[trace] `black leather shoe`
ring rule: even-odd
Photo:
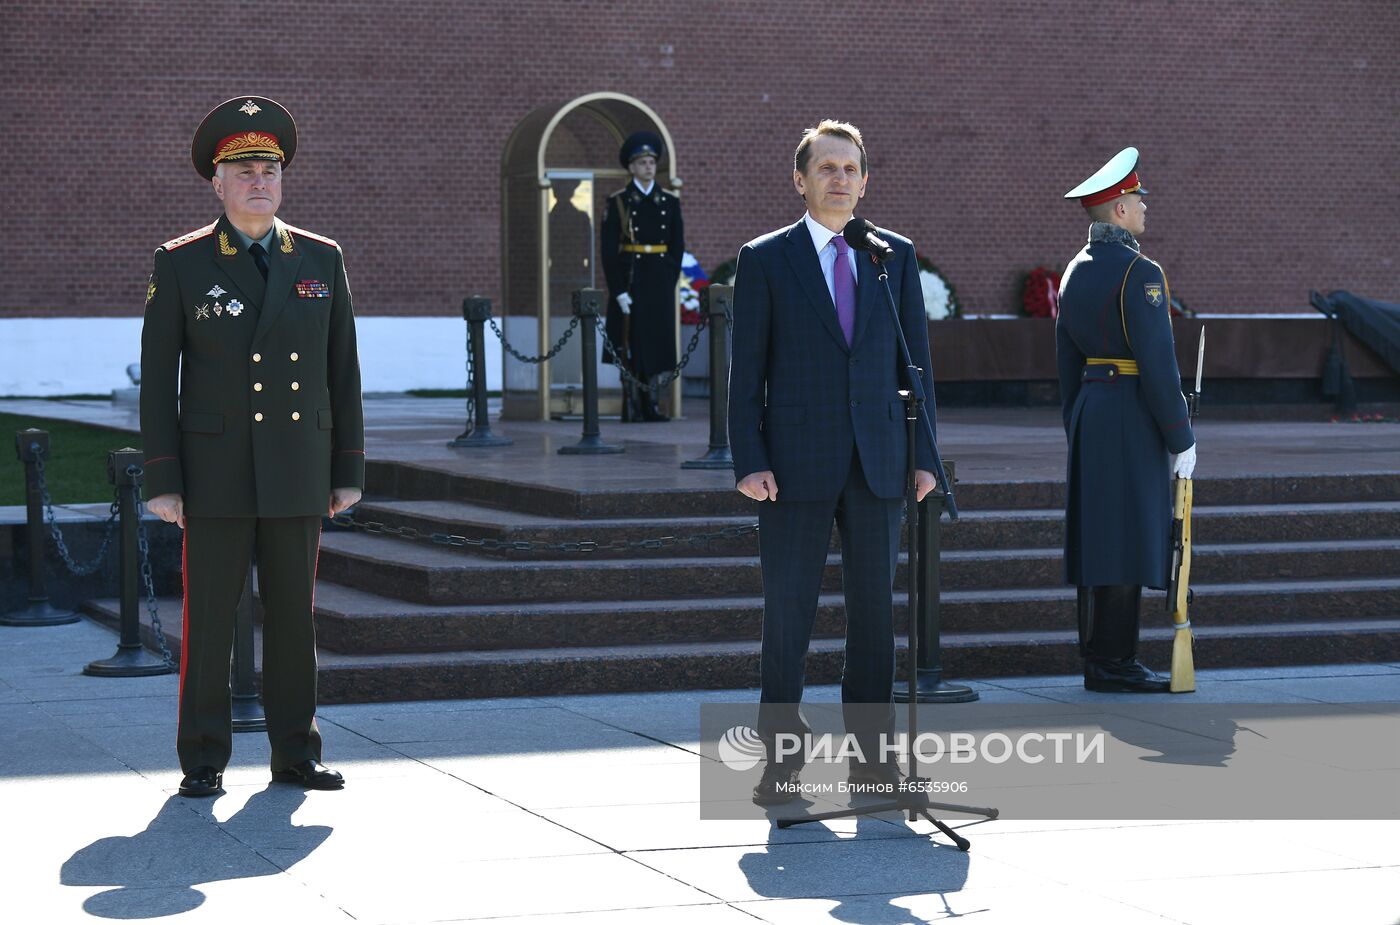
[[[643,406],[643,420],[647,422],[665,422],[670,420],[669,416],[662,412],[657,404],[653,402],[649,402]]]
[[[1170,678],[1158,675],[1144,666],[1135,657],[1114,659],[1090,659],[1085,662],[1084,673],[1084,686],[1086,690],[1097,692],[1126,693],[1170,693]]]
[[[179,795],[193,797],[209,797],[223,793],[222,782],[222,772],[210,766],[202,766],[193,769],[184,775],[179,787]]]
[[[752,801],[761,806],[780,805],[798,799],[799,770],[788,766],[771,764],[766,767],[758,784],[753,788]]]
[[[272,773],[272,781],[277,782],[298,784],[308,789],[319,790],[338,790],[344,786],[344,778],[340,773],[327,768],[314,759],[309,759],[290,767]]]

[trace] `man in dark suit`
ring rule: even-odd
[[[627,186],[608,197],[600,237],[601,260],[610,295],[606,324],[609,340],[629,354],[622,359],[637,378],[650,385],[644,395],[624,384],[623,420],[668,421],[656,402],[660,379],[676,365],[677,284],[685,250],[683,222],[679,196],[659,188],[655,178],[664,150],[660,136],[644,130],[628,137],[620,148],[619,159],[634,177]]]
[[[364,480],[363,419],[353,311],[341,251],[336,242],[278,221],[282,172],[296,153],[296,129],[289,112],[268,98],[239,97],[212,110],[195,133],[191,154],[197,173],[209,180],[225,211],[216,222],[166,243],[155,251],[142,336],[141,428],[145,455],[145,488],[151,512],[184,528],[184,608],[177,749],[184,774],[179,793],[191,796],[217,795],[231,751],[229,670],[235,611],[252,555],[256,552],[263,617],[263,693],[274,779],[316,789],[339,789],[344,778],[320,764],[322,745],[315,721],[316,661],[312,604],[322,516],[346,509],[359,499]]]
[[[1079,200],[1091,219],[1087,244],[1069,265],[1062,280],[1057,325],[1057,356],[1064,422],[1069,444],[1065,552],[1066,581],[1077,586],[1081,653],[1084,658],[1084,686],[1090,691],[1156,693],[1169,691],[1169,679],[1158,676],[1137,660],[1141,588],[1166,586],[1172,513],[1170,476],[1191,477],[1195,463],[1195,439],[1181,385],[1170,319],[1170,294],[1162,267],[1142,254],[1136,237],[1145,231],[1145,193],[1136,170],[1138,151],[1130,146],[1064,197]]]
[[[808,211],[796,224],[751,241],[741,249],[736,278],[729,426],[738,491],[758,502],[765,605],[762,637],[760,731],[770,756],[754,795],[755,803],[770,804],[791,800],[801,761],[780,761],[772,749],[778,734],[806,732],[798,711],[809,644],[834,520],[840,533],[847,627],[842,703],[883,705],[874,711],[852,707],[845,715],[867,761],[852,771],[853,782],[895,783],[898,768],[882,761],[874,745],[893,729],[892,689],[894,670],[892,598],[906,470],[906,440],[897,339],[871,257],[851,250],[840,234],[866,190],[868,158],[858,129],[829,119],[804,134],[795,152],[793,181]],[[933,392],[926,322],[914,248],[907,238],[881,231],[897,253],[887,264],[901,324],[915,363],[922,371],[931,416]],[[934,487],[932,448],[918,445],[917,493],[920,499]]]

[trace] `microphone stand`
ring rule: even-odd
[[[902,363],[904,387],[897,392],[904,403],[907,439],[905,501],[907,525],[909,601],[907,611],[907,661],[909,776],[892,799],[859,807],[775,820],[778,828],[830,819],[866,816],[889,812],[905,812],[910,823],[922,817],[951,839],[959,850],[968,851],[971,843],[932,815],[934,810],[949,811],[997,819],[999,809],[930,801],[932,780],[919,776],[918,751],[913,745],[918,732],[917,716],[918,702],[916,683],[918,670],[919,556],[917,543],[919,512],[916,496],[916,446],[921,431],[932,451],[936,478],[943,488],[950,521],[956,522],[959,516],[953,495],[953,488],[944,468],[927,411],[920,370],[914,365],[891,290],[884,255],[870,250],[879,268],[879,278],[896,335]]]

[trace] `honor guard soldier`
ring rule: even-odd
[[[312,603],[322,517],[346,509],[360,498],[364,477],[363,422],[354,319],[342,253],[335,241],[286,224],[275,217],[282,198],[282,178],[298,147],[296,127],[287,109],[264,97],[239,97],[214,108],[197,128],[191,148],[194,166],[224,205],[219,220],[156,248],[142,335],[141,423],[148,508],[184,529],[184,607],[177,749],[184,775],[179,792],[190,797],[218,794],[231,750],[230,660],[236,608],[254,552],[263,614],[262,690],[271,749],[272,779],[315,789],[339,789],[344,778],[321,765],[322,742],[315,720],[317,671]]]
[[[602,264],[611,299],[605,323],[609,340],[628,355],[614,358],[650,387],[646,395],[624,383],[623,420],[667,421],[656,402],[660,378],[676,366],[676,289],[685,248],[680,201],[677,195],[658,188],[655,181],[658,164],[665,150],[658,135],[644,130],[630,135],[620,149],[619,159],[634,177],[630,184],[608,197],[601,233]]]
[[[1078,200],[1091,218],[1087,245],[1076,255],[1062,278],[1057,326],[1057,360],[1068,446],[1068,493],[1065,548],[1065,581],[1077,586],[1079,632],[1086,690],[1106,692],[1167,692],[1170,683],[1137,661],[1141,587],[1166,587],[1172,510],[1170,481],[1173,473],[1189,479],[1195,464],[1195,439],[1183,393],[1170,322],[1170,295],[1163,267],[1142,254],[1137,238],[1145,230],[1146,194],[1136,171],[1138,150],[1129,146],[1064,197]]]

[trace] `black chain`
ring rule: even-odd
[[[109,516],[104,526],[104,533],[101,546],[92,560],[85,564],[80,564],[73,559],[60,529],[57,524],[54,507],[46,481],[45,467],[42,447],[36,442],[30,444],[30,451],[34,458],[38,483],[50,533],[58,552],[66,568],[75,575],[84,576],[94,574],[104,563],[110,546],[119,512],[119,502],[114,499],[109,510]],[[33,551],[37,555],[42,551]]]
[[[141,576],[146,590],[147,605],[152,627],[164,663],[168,668],[175,669],[175,662],[163,631],[154,584],[148,536],[143,516],[145,506],[138,501],[137,519],[138,543]],[[125,470],[135,484],[134,496],[139,499],[144,470],[140,467],[133,465]]]
[[[523,354],[516,350],[508,341],[493,317],[488,316],[487,320],[493,332],[497,335],[506,351],[513,357],[522,363],[531,364],[537,364],[545,362],[558,355],[578,327],[580,320],[578,316],[573,317],[568,328],[550,350],[544,355],[531,357]]]
[[[658,390],[670,385],[680,374],[688,363],[698,344],[701,333],[709,324],[709,314],[702,314],[688,345],[676,365],[671,370],[660,374],[655,386]],[[608,350],[613,358],[612,362],[624,382],[639,388],[648,390],[654,387],[651,383],[642,381],[617,359],[623,355],[608,337],[603,317],[599,317],[596,321],[603,346]]]
[[[633,540],[618,540],[603,542],[587,540],[550,543],[520,540],[506,541],[489,538],[475,539],[460,535],[423,531],[411,526],[397,527],[376,521],[361,521],[349,512],[336,515],[332,520],[335,525],[361,531],[373,535],[381,535],[457,548],[479,549],[484,551],[589,553],[598,552],[622,552],[643,549],[651,550],[678,547],[702,548],[717,540],[738,538],[759,532],[757,523],[725,527],[718,530],[681,537],[667,536]]]

